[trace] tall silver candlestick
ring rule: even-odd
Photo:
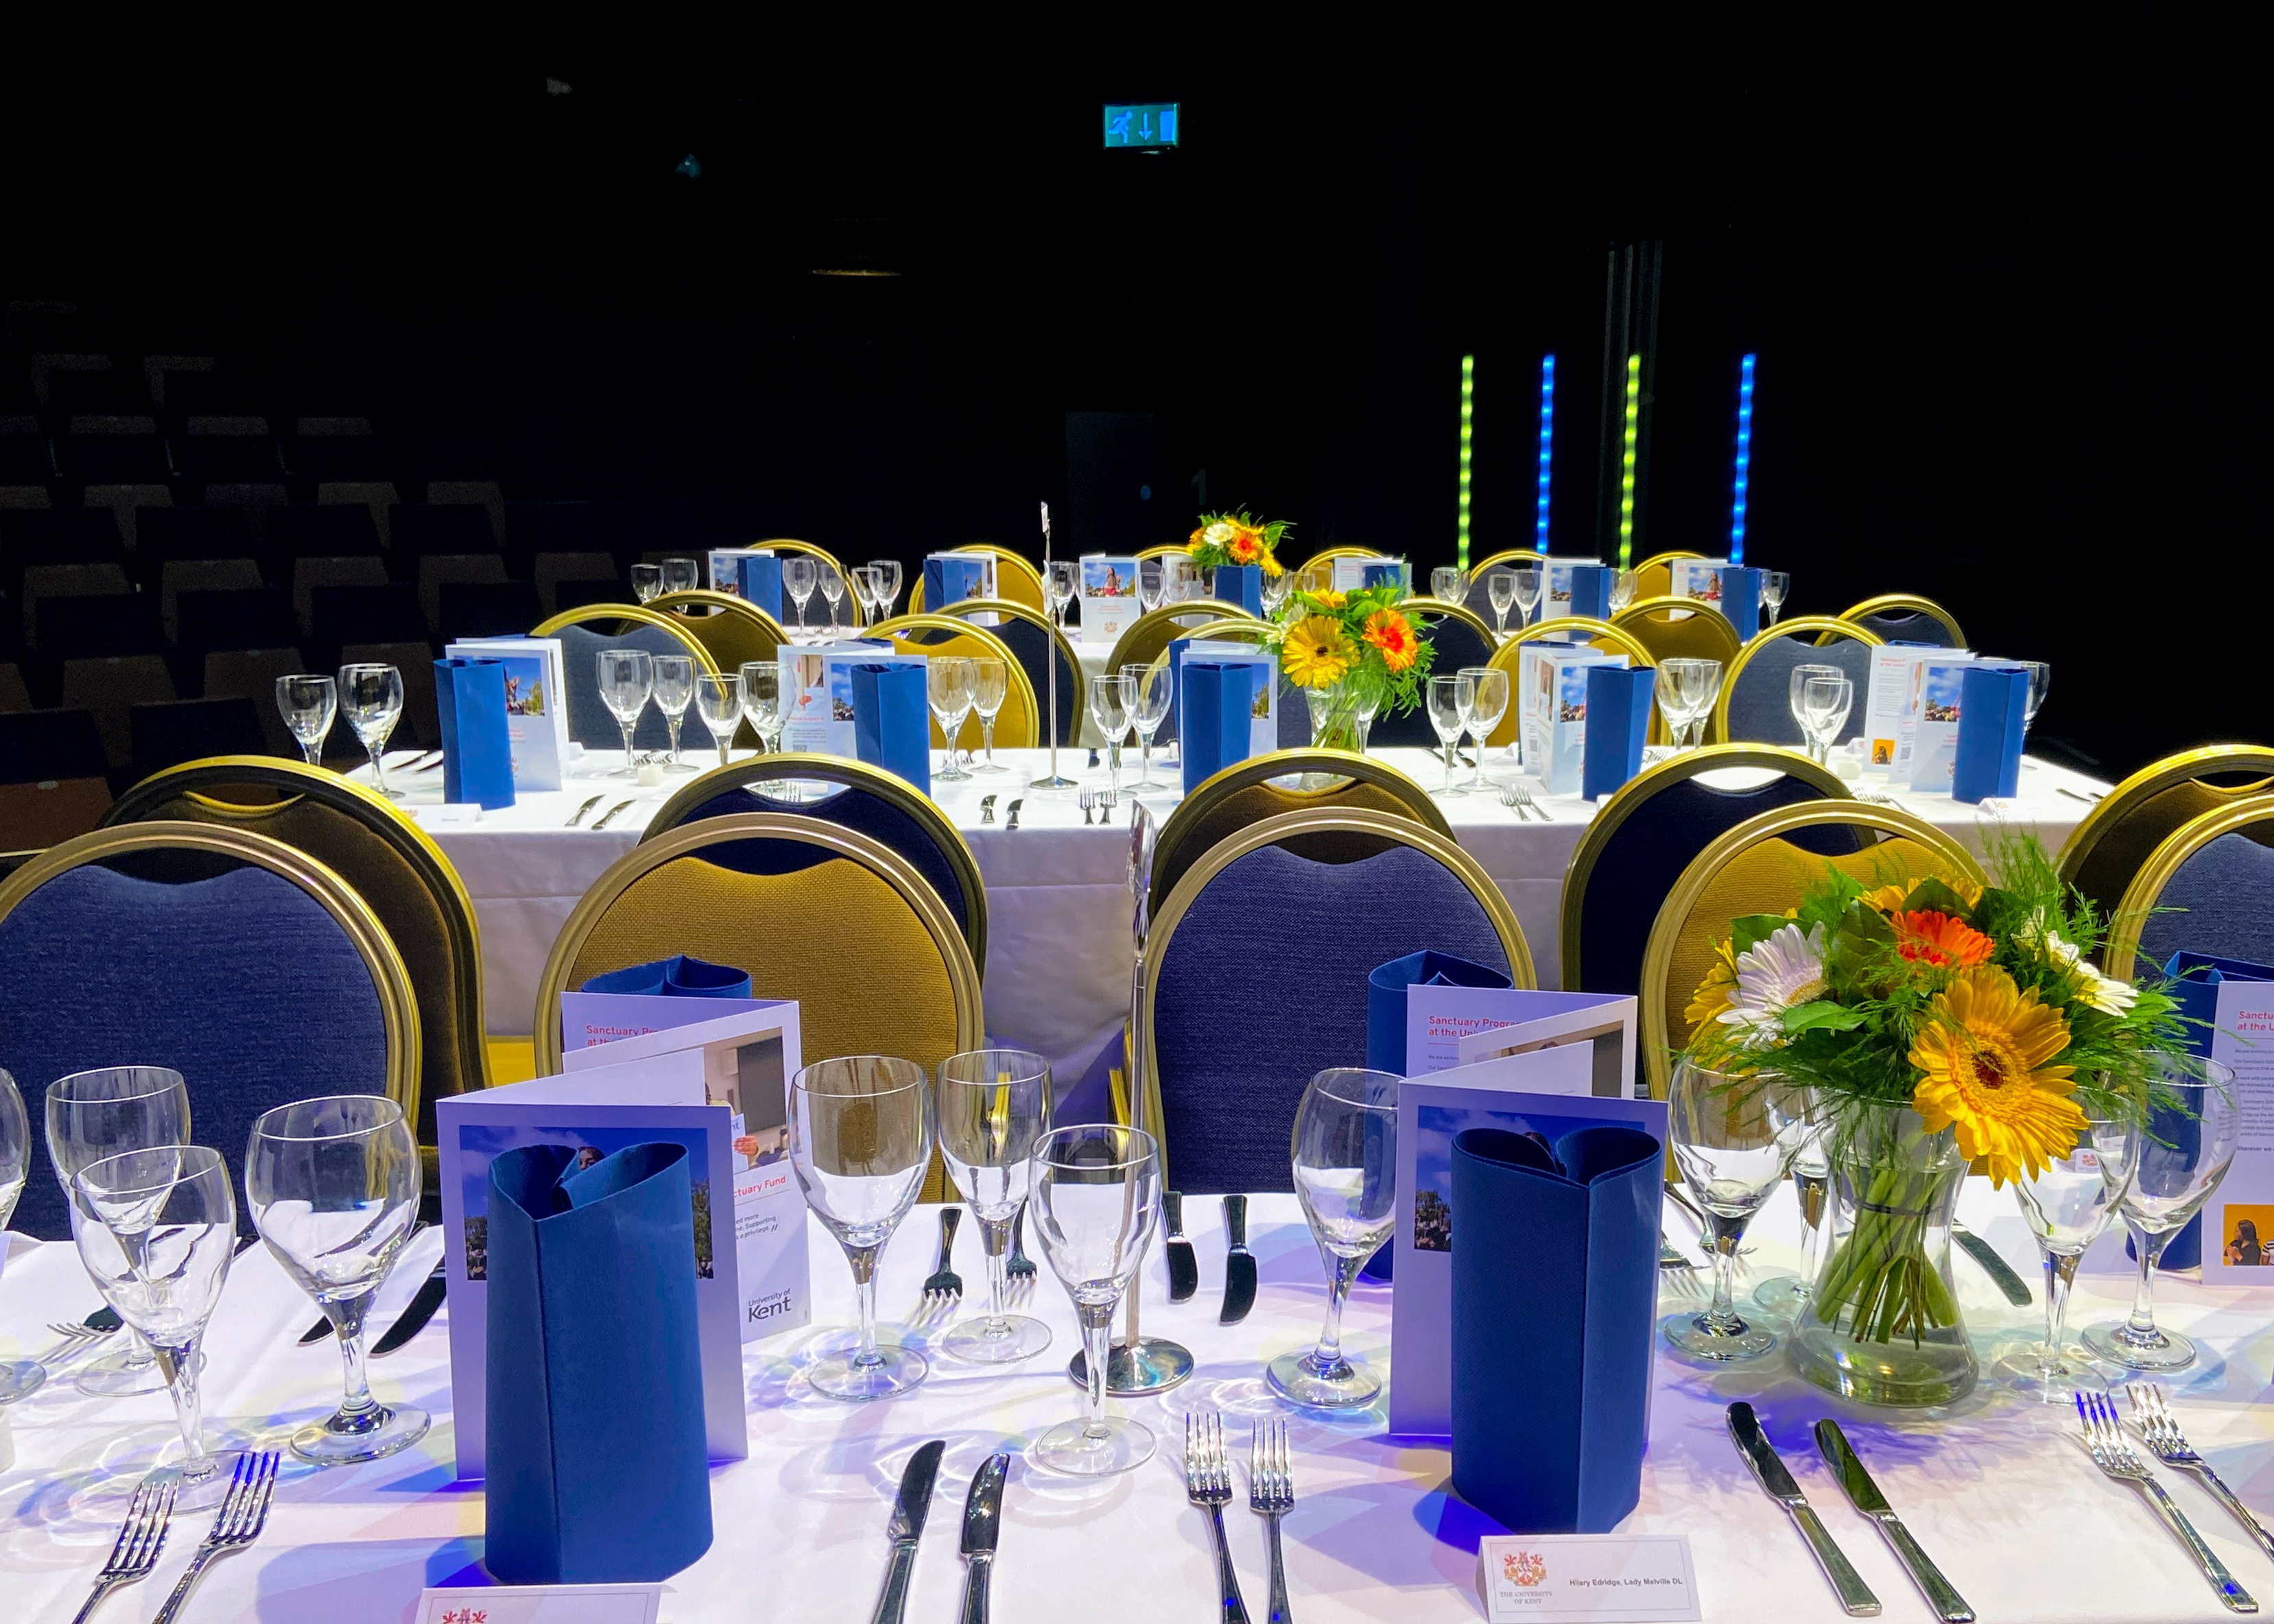
[[[1078,787],[1077,781],[1059,775],[1056,734],[1056,641],[1046,640],[1045,649],[1047,699],[1047,712],[1043,724],[1049,741],[1050,765],[1047,776],[1030,781],[1028,788],[1057,790]],[[1044,542],[1044,610],[1046,620],[1053,619],[1050,612],[1051,554],[1051,533],[1047,502],[1040,503],[1042,530]]]

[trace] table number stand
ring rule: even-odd
[[[1078,787],[1077,781],[1062,776],[1058,770],[1056,732],[1057,659],[1054,649],[1046,647],[1047,701],[1043,728],[1049,738],[1050,766],[1047,776],[1030,781],[1028,787],[1040,790],[1060,790]],[[1043,593],[1046,613],[1050,600],[1051,534],[1047,501],[1039,504],[1044,545]]]

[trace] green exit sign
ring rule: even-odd
[[[1103,110],[1103,145],[1110,149],[1174,148],[1178,144],[1178,103],[1105,105]]]

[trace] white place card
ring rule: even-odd
[[[1480,1541],[1479,1590],[1492,1624],[1557,1620],[1587,1620],[1593,1624],[1658,1624],[1661,1621],[1698,1620],[1701,1618],[1688,1538],[1677,1536],[1514,1535],[1486,1537]]]
[[[427,1589],[423,1591],[414,1624],[657,1624],[663,1587],[660,1583]]]
[[[414,822],[425,829],[447,829],[469,827],[479,823],[482,808],[476,802],[446,803],[416,806],[408,808]]]

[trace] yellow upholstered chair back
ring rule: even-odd
[[[761,607],[735,595],[706,590],[660,594],[644,607],[668,616],[707,650],[718,673],[734,673],[747,662],[773,660],[787,637],[781,626]]]
[[[878,623],[865,633],[870,637],[890,640],[897,653],[927,658],[991,658],[1003,661],[1006,667],[1006,695],[996,721],[995,743],[1004,748],[1033,748],[1040,743],[1040,704],[1027,673],[1009,647],[991,632],[947,616],[911,613]],[[981,733],[975,711],[965,725],[964,741],[975,742]],[[933,746],[946,748],[936,717],[930,724]]]
[[[1838,619],[1854,621],[1874,616],[1901,616],[1922,613],[1939,623],[1947,633],[1953,648],[1963,649],[1969,645],[1955,617],[1937,603],[1920,596],[1899,593],[1877,595],[1847,609]],[[1830,640],[1826,637],[1819,637],[1819,643]]]
[[[1706,555],[1696,552],[1675,550],[1652,555],[1633,567],[1636,577],[1635,598],[1639,599],[1672,596],[1672,564],[1676,560],[1701,559]]]
[[[1085,669],[1070,639],[1051,620],[1047,612],[1019,601],[998,598],[966,598],[938,612],[950,619],[970,620],[987,613],[1038,628],[1046,634],[1064,670],[1072,675],[1073,700],[1070,713],[1061,701],[1061,714],[1070,714],[1078,720],[1087,714],[1087,678]],[[990,628],[990,635],[1000,636],[999,629]],[[1032,686],[1035,673],[1029,672],[1029,680]]]
[[[563,627],[606,622],[661,628],[696,659],[697,672],[716,673],[721,669],[683,616],[659,612],[651,605],[606,603],[579,605],[561,612],[541,621],[529,635],[535,637],[550,637]]]
[[[1210,599],[1197,599],[1163,606],[1140,617],[1118,639],[1103,669],[1115,672],[1130,664],[1151,665],[1174,640],[1192,635],[1195,628],[1224,620],[1258,621],[1239,605]]]
[[[1529,643],[1565,640],[1584,635],[1606,651],[1627,654],[1631,666],[1655,666],[1651,650],[1636,635],[1607,621],[1591,617],[1570,616],[1542,620],[1510,635],[1495,651],[1490,664],[1509,675],[1511,703],[1487,742],[1495,748],[1517,741],[1521,710],[1517,700],[1521,647]],[[1653,707],[1650,737],[1655,741],[1660,737],[1660,722]]]
[[[2114,911],[2102,957],[2105,974],[2119,981],[2130,981],[2144,925],[2159,903],[2165,889],[2193,856],[2226,835],[2241,835],[2263,846],[2274,847],[2274,793],[2262,793],[2240,797],[2191,819],[2163,840],[2140,867]],[[2161,967],[2150,963],[2150,972]]]
[[[1740,650],[1742,643],[1731,622],[1717,610],[1696,599],[1668,597],[1639,598],[1612,618],[1612,625],[1630,634],[1651,651],[1654,664],[1676,658],[1720,659],[1726,673]]]
[[[996,560],[996,597],[1046,613],[1047,599],[1041,571],[1035,564],[1011,550],[990,543],[976,543],[952,550],[960,553],[986,555]],[[928,612],[921,560],[914,571],[908,613],[916,613]]]
[[[2109,791],[2085,816],[2061,848],[2058,862],[2060,877],[2091,899],[2105,919],[2115,913],[2132,882],[2160,844],[2191,821],[2274,787],[2274,749],[2252,745],[2215,745],[2178,753],[2140,769]]]
[[[1641,979],[1638,1040],[1653,1097],[1665,1098],[1671,1074],[1670,1054],[1686,1044],[1690,1028],[1685,1011],[1735,918],[1744,914],[1782,914],[1822,876],[1828,864],[1869,884],[1900,883],[1933,876],[1958,885],[1981,886],[1987,878],[1967,849],[1923,820],[1896,808],[1842,800],[1799,803],[1766,812],[1727,831],[1692,860],[1667,897],[1650,934]],[[1789,837],[1817,831],[1850,831],[1868,843],[1860,850],[1830,857],[1805,848]]]

